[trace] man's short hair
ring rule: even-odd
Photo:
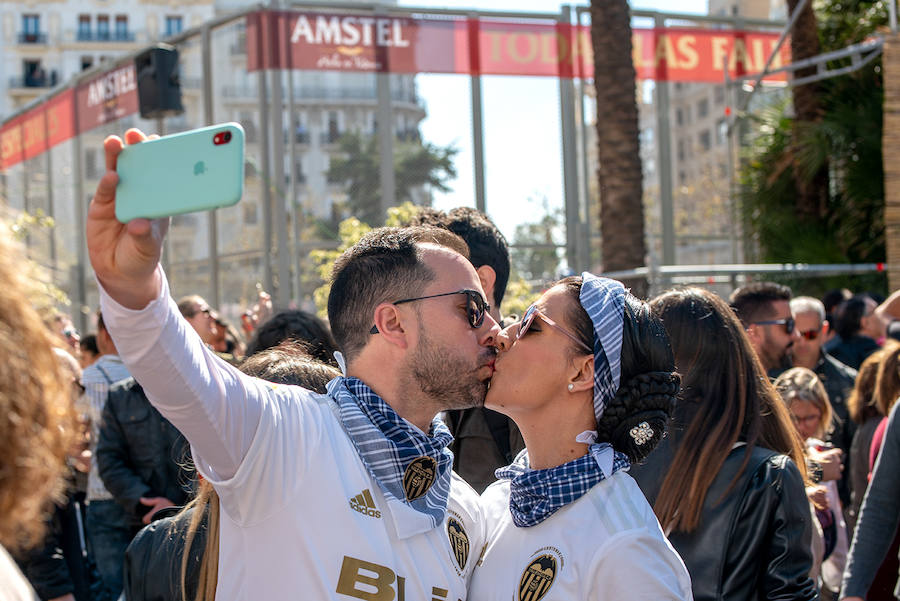
[[[341,374],[336,368],[316,360],[308,354],[302,344],[287,339],[277,346],[265,349],[246,359],[239,368],[245,374],[278,384],[294,385],[325,394],[327,383]]]
[[[420,245],[428,243],[446,247],[468,258],[468,248],[460,237],[445,229],[428,226],[399,228],[380,228],[370,231],[336,260],[332,270],[332,282],[328,300],[328,316],[334,339],[348,361],[356,357],[368,341],[375,307],[382,303],[419,296],[436,275],[422,260]]]
[[[507,241],[492,221],[483,213],[471,207],[458,207],[446,213],[429,208],[421,209],[410,221],[410,225],[430,225],[447,229],[460,236],[468,244],[471,263],[477,268],[487,264],[496,272],[493,297],[493,303],[499,307],[503,299],[510,275],[510,259]]]
[[[187,295],[178,300],[177,306],[181,314],[186,318],[191,318],[198,312],[195,310],[195,306],[204,304],[205,300],[199,295]]]
[[[869,303],[871,296],[865,293],[860,293],[853,296],[842,304],[837,314],[835,326],[835,331],[842,339],[847,340],[858,334],[862,328],[861,319],[866,316]]]
[[[293,340],[301,342],[308,353],[315,359],[330,364],[334,364],[333,352],[337,350],[337,346],[327,324],[314,314],[294,309],[279,312],[267,320],[255,330],[252,338],[246,347],[246,355],[249,357],[256,353],[276,346],[285,340]]]
[[[745,328],[757,321],[772,317],[772,303],[779,301],[791,301],[792,293],[790,287],[772,282],[753,282],[732,292],[729,300],[730,304]]]
[[[803,313],[814,313],[818,316],[820,328],[826,319],[825,306],[821,301],[815,298],[807,296],[795,297],[790,302],[790,307],[793,314],[795,315]]]

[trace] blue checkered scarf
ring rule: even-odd
[[[516,527],[530,527],[539,524],[563,507],[579,499],[598,483],[631,464],[624,454],[614,451],[608,443],[590,444],[588,454],[567,463],[547,469],[534,470],[529,467],[527,449],[522,451],[512,464],[495,472],[497,478],[510,480],[510,511]]]
[[[539,470],[530,469],[526,448],[512,464],[495,472],[497,479],[510,479],[510,509],[515,526],[528,527],[539,524],[561,508],[577,500],[598,483],[630,465],[626,455],[613,450],[608,443],[595,443],[596,431],[580,434],[576,441],[590,443],[587,454],[573,461],[551,468]],[[614,398],[620,382],[625,290],[620,282],[584,272],[579,302],[590,317],[594,331],[594,387],[593,401],[595,417],[598,424],[610,400]]]
[[[361,380],[351,377],[337,377],[327,385],[328,394],[339,405],[339,414],[344,428],[350,437],[369,473],[373,476],[388,499],[395,499],[430,517],[434,527],[443,523],[450,491],[452,453],[446,448],[454,438],[439,417],[433,420],[430,435],[426,436],[402,418]],[[403,485],[404,474],[411,462],[424,455],[436,461],[436,479],[424,495],[411,501],[407,500]]]

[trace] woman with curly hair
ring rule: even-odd
[[[0,220],[0,356],[4,357],[0,364],[0,584],[0,601],[32,600],[34,594],[7,552],[19,552],[41,543],[45,528],[45,522],[54,501],[62,498],[66,468],[65,460],[75,428],[69,393],[70,386],[54,353],[52,336],[26,297],[28,283],[23,276],[24,255],[11,241],[9,228]]]
[[[518,323],[500,333],[495,371],[485,405],[514,419],[527,445],[511,465],[496,472],[500,479],[482,494],[488,542],[473,576],[469,598],[481,600],[564,601],[602,598],[661,601],[691,599],[690,579],[682,561],[667,540],[651,508],[633,480],[625,473],[632,462],[643,460],[662,437],[680,385],[669,342],[661,322],[650,313],[648,306],[628,293],[619,282],[587,274],[563,279],[543,294]],[[449,536],[455,539],[451,521]]]

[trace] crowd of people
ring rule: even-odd
[[[773,282],[750,282],[725,298],[695,286],[670,290],[648,301],[633,297],[620,282],[586,273],[550,284],[521,317],[500,315],[511,264],[505,239],[487,217],[473,209],[423,210],[405,227],[376,229],[342,254],[333,267],[327,322],[303,311],[274,308],[264,292],[235,329],[198,295],[172,300],[159,260],[166,222],[115,221],[115,161],[124,141],[113,137],[105,143],[108,166],[90,207],[86,240],[102,296],[94,333],[81,338],[64,313],[37,316],[15,266],[18,250],[0,235],[0,342],[9,359],[0,374],[0,438],[8,447],[0,462],[0,600],[209,601],[216,599],[509,599],[545,601],[601,598],[663,600],[876,600],[897,598],[900,434],[894,403],[900,395],[900,291],[885,298],[841,289],[815,299]],[[130,130],[127,143],[140,143],[143,134]]]

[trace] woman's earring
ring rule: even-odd
[[[569,392],[575,391],[574,390],[575,386],[574,383],[569,383],[567,387]]]

